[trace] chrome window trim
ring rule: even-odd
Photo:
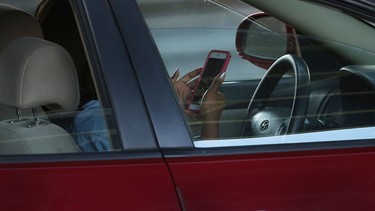
[[[299,134],[295,134],[282,136],[260,137],[254,138],[232,139],[218,140],[201,140],[193,142],[196,148],[208,148],[227,147],[250,146],[272,145],[283,144],[297,144],[310,143],[329,142],[361,140],[370,140],[375,138],[375,127],[363,127],[365,128],[346,129],[326,131],[315,132]]]

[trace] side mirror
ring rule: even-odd
[[[247,60],[256,65],[262,68],[267,69],[280,57],[288,53],[297,54],[294,29],[275,18],[265,13],[256,13],[245,18],[241,23],[238,28],[236,36],[236,47],[240,57]]]

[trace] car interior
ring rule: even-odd
[[[92,80],[91,73],[88,69],[88,64],[69,3],[65,1],[58,1],[62,3],[51,9],[44,7],[39,9],[39,20],[30,13],[15,7],[0,3],[0,30],[4,31],[0,36],[0,47],[1,53],[0,58],[2,87],[0,107],[1,119],[0,125],[1,147],[1,154],[33,154],[56,153],[73,153],[81,151],[69,133],[65,130],[66,122],[71,120],[80,106],[80,98],[84,95],[84,91],[87,83],[86,79]],[[64,11],[70,11],[67,15],[70,19],[64,20],[65,26],[60,28],[66,33],[62,33],[49,26],[50,20],[55,21],[60,20],[53,9],[61,7],[66,6]],[[76,67],[87,68],[87,72],[79,74]],[[78,38],[78,42],[69,42],[72,37]]]
[[[66,113],[58,113],[46,110],[50,120],[64,128],[69,127],[67,125],[73,116],[74,116],[84,108],[83,102],[90,100],[100,100],[100,96],[97,89],[97,82],[93,76],[92,68],[90,68],[79,29],[70,4],[68,1],[46,1],[39,5],[36,9],[35,15],[42,29],[45,40],[58,44],[67,50],[75,65],[77,72],[80,96],[80,101],[76,112]],[[111,109],[102,106],[95,115],[104,115],[105,127],[106,127],[104,133],[108,134],[109,140],[110,151],[118,150],[121,148],[120,141],[116,139],[116,130],[108,123],[111,123]]]
[[[0,38],[0,51],[6,47],[13,39],[23,36],[28,36],[32,37],[43,38],[43,33],[39,24],[37,20],[30,14],[24,11],[14,7],[4,4],[0,5],[0,31],[5,31],[8,33],[1,33]],[[17,114],[16,109],[8,107],[4,105],[0,105],[1,107],[0,112],[1,120],[6,119],[14,118],[18,115],[28,116],[32,115],[32,111],[29,109],[23,109],[20,114]],[[37,107],[40,118],[47,118],[43,113],[43,109]]]
[[[221,91],[226,95],[226,106],[219,121],[220,125],[220,139],[239,139],[285,135],[374,126],[375,120],[375,68],[373,64],[375,51],[372,40],[375,35],[374,25],[332,9],[319,7],[304,1],[290,1],[286,4],[277,4],[277,10],[271,1],[243,0],[265,12],[247,15],[238,26],[233,44],[237,51],[239,57],[254,65],[264,69],[264,78],[227,81],[222,85]],[[0,30],[8,32],[0,34],[0,57],[2,88],[0,93],[1,115],[0,130],[1,142],[1,154],[78,152],[80,150],[67,132],[62,129],[65,120],[71,118],[80,105],[78,97],[84,97],[88,75],[94,90],[96,81],[89,67],[77,25],[68,1],[56,1],[52,4],[44,4],[37,9],[35,17],[26,12],[0,3]],[[187,125],[191,128],[193,141],[201,140],[200,134],[201,122],[196,119],[189,119]],[[49,74],[40,76],[41,72],[47,73],[49,65],[43,58],[46,54],[52,58],[58,78],[54,82]],[[121,149],[120,143],[115,138],[115,130],[107,129],[112,139],[111,146],[113,150]],[[304,13],[297,20],[289,10],[291,5]],[[59,137],[50,145],[46,145],[46,140],[52,136]],[[353,31],[363,32],[366,36],[358,39]],[[70,87],[70,89],[56,89],[56,84],[61,84],[57,87]],[[35,135],[39,142],[31,141],[30,137]],[[25,49],[17,52],[15,48]],[[61,66],[70,66],[63,70]],[[24,69],[31,72],[24,74]],[[30,58],[29,64],[24,62]],[[83,77],[81,69],[85,69]],[[25,64],[20,66],[10,64]],[[108,120],[111,114],[106,114]]]
[[[75,109],[78,97],[75,74],[71,74],[75,69],[68,54],[60,47],[51,43],[42,40],[43,34],[38,22],[33,16],[26,12],[10,6],[1,4],[0,7],[0,29],[8,33],[1,33],[0,38],[0,45],[1,53],[0,58],[1,86],[1,120],[0,124],[1,132],[1,150],[0,154],[18,154],[51,153],[78,152],[78,147],[68,133],[57,125],[51,123],[41,106],[53,105],[62,109]],[[51,63],[56,66],[50,74],[45,74],[44,71],[49,71]],[[72,87],[70,89],[60,90],[56,85]],[[55,138],[54,142],[49,141],[51,137]],[[49,58],[50,63],[44,61]],[[51,77],[54,75],[58,77]]]
[[[263,2],[248,0],[247,2],[265,12],[251,14],[240,23],[236,37],[236,46],[239,56],[249,62],[265,69],[265,76],[259,81],[239,81],[223,84],[222,91],[226,97],[227,106],[224,110],[220,120],[220,139],[274,136],[285,134],[296,134],[374,126],[374,80],[375,66],[373,65],[374,51],[367,43],[372,43],[372,38],[366,36],[359,42],[352,30],[375,34],[373,25],[335,10],[326,9],[322,15],[317,18],[315,14],[322,13],[321,7],[317,7],[313,4],[300,1],[290,1],[285,5],[277,5],[277,12],[274,4],[270,2]],[[294,13],[288,12],[291,4],[307,13],[298,15],[305,18],[293,18]],[[296,71],[300,65],[291,65],[301,59],[301,63],[305,63],[305,71]],[[285,55],[298,55],[285,65]],[[248,90],[248,95],[237,93],[241,90]],[[337,23],[338,19],[345,20],[347,24]],[[190,126],[199,128],[196,121]],[[194,135],[199,140],[199,131]],[[270,12],[273,16],[269,16],[266,12]],[[330,15],[335,18],[327,19]]]
[[[70,135],[65,130],[49,121],[44,119],[39,118],[36,108],[43,106],[48,106],[54,109],[62,111],[71,111],[76,109],[79,99],[79,92],[75,67],[73,62],[68,53],[61,47],[41,39],[33,37],[20,37],[10,42],[2,52],[0,59],[1,71],[1,84],[0,103],[7,106],[14,108],[14,110],[31,109],[33,112],[33,118],[24,118],[19,115],[17,119],[7,119],[0,122],[1,150],[0,154],[25,154],[56,153],[65,153],[78,152],[79,148]]]

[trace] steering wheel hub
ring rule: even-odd
[[[241,131],[241,137],[254,136],[265,136],[291,134],[302,131],[304,126],[304,123],[309,101],[310,89],[310,77],[309,70],[303,59],[295,55],[284,55],[277,60],[269,69],[259,84],[249,104]],[[290,108],[280,107],[268,107],[267,103],[271,96],[276,86],[284,75],[292,69],[294,73],[294,91],[292,96],[290,96],[293,101]]]

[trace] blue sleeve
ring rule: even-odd
[[[100,106],[97,104],[92,104],[92,106],[86,108],[76,115],[73,122],[73,126],[74,130],[73,135],[74,139],[79,146],[83,152],[91,152],[106,151],[111,150],[110,139],[105,119]]]
[[[108,137],[101,135],[94,134],[90,133],[86,134],[75,134],[74,137],[75,140],[78,145],[83,152],[92,152],[105,151],[109,151],[111,147],[110,148]]]

